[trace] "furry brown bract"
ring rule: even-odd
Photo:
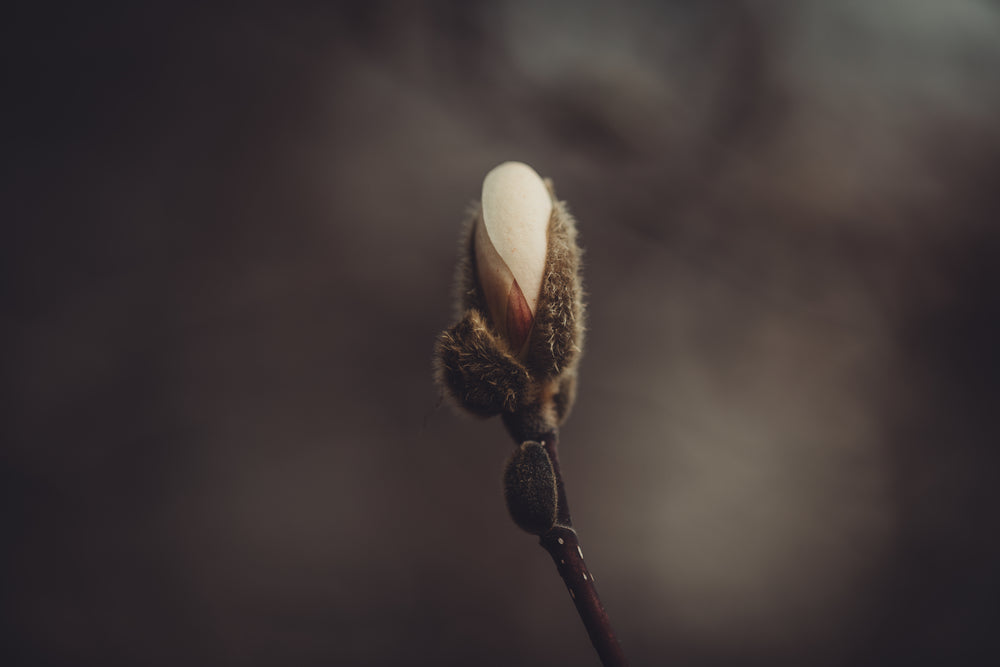
[[[548,379],[563,377],[568,372],[574,377],[582,349],[584,330],[584,308],[580,269],[581,251],[577,243],[577,233],[575,221],[569,212],[566,203],[557,201],[551,179],[544,179],[553,201],[553,211],[549,222],[545,272],[540,294],[529,358],[541,377]]]
[[[437,346],[437,377],[439,382],[450,391],[453,398],[465,409],[478,416],[487,417],[516,410],[531,388],[531,378],[525,367],[512,356],[505,345],[488,326],[481,312],[477,310],[468,310],[463,319],[439,335]]]
[[[564,203],[556,199],[551,180],[544,181],[554,204],[547,229],[546,266],[526,352],[520,360],[490,318],[481,287],[478,283],[473,239],[482,210],[478,203],[471,208],[465,223],[456,278],[457,323],[439,335],[435,350],[437,382],[459,407],[477,416],[486,417],[501,414],[510,432],[522,439],[534,439],[553,430],[566,419],[573,402],[578,364],[582,349],[584,326],[584,309],[580,272],[580,257],[575,222]]]

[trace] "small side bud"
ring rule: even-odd
[[[543,445],[537,442],[528,441],[519,446],[508,460],[504,474],[504,493],[508,510],[514,522],[522,529],[531,534],[542,535],[548,532],[555,524],[557,513],[557,491],[555,475],[551,461]]]

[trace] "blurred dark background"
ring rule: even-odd
[[[505,514],[498,477],[511,446],[499,424],[455,416],[430,381],[434,335],[452,320],[450,297],[460,218],[491,166],[517,158],[550,177],[579,220],[591,314],[577,407],[563,431],[563,467],[578,529],[603,598],[634,665],[972,665],[997,660],[1000,607],[996,409],[1000,404],[1000,5],[985,0],[810,2],[376,2],[186,8],[145,3],[9,10],[0,29],[5,68],[2,177],[5,425],[0,463],[4,665],[597,665],[592,649],[547,555]]]

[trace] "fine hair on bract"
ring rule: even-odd
[[[548,223],[544,274],[526,352],[519,358],[491,319],[477,275],[475,237],[483,211],[480,202],[472,206],[464,224],[456,280],[456,323],[439,335],[435,347],[435,376],[438,383],[457,406],[478,417],[501,415],[507,428],[518,441],[535,440],[557,428],[568,415],[575,397],[578,362],[582,352],[584,329],[584,306],[580,273],[581,251],[577,243],[576,225],[565,204],[556,199],[551,179],[543,181],[553,204]]]

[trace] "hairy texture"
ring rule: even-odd
[[[558,388],[553,397],[552,403],[555,414],[555,419],[557,424],[563,423],[567,417],[575,400],[577,379],[576,364],[571,369],[567,369],[559,379],[558,384]]]
[[[554,470],[548,454],[540,443],[531,441],[522,443],[507,461],[503,479],[505,500],[511,517],[520,528],[531,534],[544,535],[555,525],[557,513],[557,488]]]
[[[556,199],[551,179],[544,180],[553,199],[553,210],[549,223],[545,274],[540,293],[527,366],[542,379],[557,377],[567,370],[574,371],[583,346],[584,310],[580,272],[581,249],[577,246],[575,221],[568,211],[565,203]]]
[[[455,284],[455,315],[457,319],[463,318],[468,310],[475,310],[480,311],[485,319],[489,319],[485,298],[478,282],[477,276],[478,270],[475,252],[475,233],[478,221],[482,214],[482,208],[480,202],[473,202],[468,208],[462,224],[462,231],[459,244],[459,260],[456,267]]]
[[[485,417],[515,410],[525,395],[530,391],[530,378],[526,369],[508,352],[506,347],[487,325],[481,313],[476,310],[469,310],[463,319],[442,333],[438,338],[436,346],[436,377],[439,384],[446,389],[459,404],[473,414]]]
[[[551,180],[545,178],[545,184],[554,203],[547,230],[546,266],[525,356],[522,362],[491,320],[483,292],[478,282],[475,249],[475,235],[482,208],[477,202],[469,208],[463,226],[455,283],[456,324],[439,336],[435,352],[437,381],[461,408],[479,416],[503,415],[507,429],[521,439],[530,439],[550,431],[565,420],[574,401],[577,367],[582,349],[584,329],[584,309],[580,272],[580,257],[575,222],[564,203],[556,200]]]

